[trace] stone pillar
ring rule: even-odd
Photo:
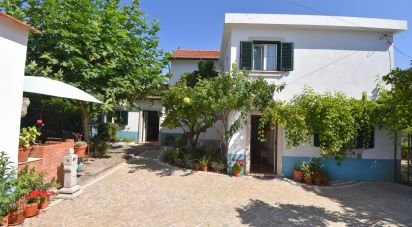
[[[77,155],[74,154],[74,149],[70,147],[69,151],[69,155],[65,156],[63,164],[64,166],[64,186],[63,188],[59,190],[59,192],[57,196],[58,199],[73,199],[77,197],[81,194],[82,191],[79,185],[77,185],[77,163],[78,159]]]

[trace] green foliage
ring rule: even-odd
[[[30,127],[22,128],[20,132],[19,139],[19,146],[26,147],[28,147],[32,144],[30,143],[35,143],[36,138],[41,135],[40,131],[34,126]]]
[[[194,72],[183,75],[181,80],[184,80],[187,86],[191,87],[195,87],[196,83],[204,79],[208,79],[213,78],[218,76],[218,72],[214,70],[214,62],[209,60],[207,61],[199,61],[198,64],[198,70],[194,71]]]
[[[163,160],[168,163],[174,163],[177,161],[175,160],[183,159],[184,155],[182,150],[179,148],[174,148],[176,149],[166,151],[163,156]]]
[[[16,173],[11,165],[12,165],[12,163],[9,158],[5,153],[6,152],[2,151],[0,153],[0,219],[6,215],[10,209],[10,207],[13,203],[14,201],[14,197],[13,190],[15,186],[16,181],[14,180],[16,176]]]
[[[125,137],[121,138],[116,138],[116,142],[123,142],[130,143],[135,141],[135,139],[131,137]]]
[[[397,68],[387,75],[383,77],[383,81],[390,86],[390,90],[383,90],[378,101],[382,104],[383,108],[382,114],[383,118],[383,122],[389,127],[394,130],[402,130],[406,134],[412,134],[412,68],[406,69],[404,70]]]
[[[232,166],[232,170],[239,171],[240,171],[244,168],[243,167],[240,163],[241,162],[236,161],[238,162],[234,162],[236,163]]]
[[[105,141],[98,139],[94,141],[93,152],[94,156],[100,157],[104,157],[108,152],[110,147],[109,146],[106,141]]]
[[[227,150],[227,146],[233,134],[241,128],[242,124],[249,115],[250,111],[254,109],[263,110],[273,99],[274,93],[283,89],[283,85],[279,86],[274,84],[270,84],[261,77],[254,79],[250,78],[247,72],[238,72],[236,64],[232,72],[226,73],[219,76],[200,80],[192,87],[188,86],[183,80],[172,86],[168,92],[162,97],[162,103],[165,108],[165,119],[162,126],[173,128],[181,127],[186,131],[186,135],[193,149],[195,151],[199,135],[214,125],[217,120],[221,120],[224,128],[221,133],[221,145],[224,145],[222,150]],[[232,117],[233,121],[229,122],[231,113],[240,113]]]
[[[222,171],[225,167],[225,163],[221,160],[214,160],[210,162],[210,164],[211,168],[217,171]]]
[[[210,162],[211,155],[205,155],[198,160],[200,166],[203,167],[207,167],[209,164],[209,160]]]
[[[158,49],[159,41],[157,34],[159,27],[157,20],[150,21],[141,10],[139,1],[135,0],[124,4],[117,0],[68,0],[64,1],[46,0],[33,1],[19,0],[2,0],[0,6],[9,14],[25,21],[41,30],[43,34],[31,34],[29,38],[26,71],[30,75],[43,76],[61,80],[85,91],[105,102],[103,106],[91,107],[79,102],[79,107],[82,112],[84,134],[87,142],[89,134],[87,121],[91,113],[100,110],[108,111],[113,110],[116,105],[129,106],[138,98],[158,92],[164,79],[160,74],[168,60],[168,55]]]
[[[363,146],[366,147],[374,127],[380,120],[379,114],[380,106],[374,101],[368,100],[365,93],[361,100],[350,98],[341,93],[331,93],[319,94],[308,88],[305,88],[302,94],[295,96],[291,103],[281,102],[274,102],[269,108],[264,111],[260,126],[261,130],[267,123],[280,125],[286,129],[286,134],[289,146],[296,146],[309,140],[310,136],[316,133],[319,137],[321,156],[333,157],[337,160],[342,160],[345,156],[345,151],[356,146],[356,138],[360,132],[364,135]]]
[[[163,127],[174,128],[182,127],[185,131],[185,136],[190,144],[193,151],[195,151],[199,137],[201,132],[204,132],[213,125],[216,120],[215,115],[215,111],[213,108],[213,100],[208,97],[208,91],[204,89],[202,83],[199,83],[193,88],[186,85],[183,81],[179,81],[176,85],[172,85],[166,94],[162,98],[162,103],[165,110],[165,118],[162,124]]]
[[[97,138],[99,138],[101,140],[111,142],[115,142],[117,139],[117,135],[119,128],[117,124],[111,123],[103,123],[98,125],[98,129]]]

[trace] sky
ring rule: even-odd
[[[220,49],[223,27],[225,13],[258,13],[291,14],[322,15],[347,16],[364,17],[407,20],[410,25],[412,22],[412,0],[141,0],[141,8],[150,19],[157,18],[160,23],[160,31],[158,35],[160,39],[160,48],[168,51],[172,51],[179,48],[186,49]],[[411,30],[400,33],[395,36],[395,46],[401,51],[412,57],[412,27],[408,25]],[[411,58],[407,57],[396,51],[395,54],[395,66],[405,68],[410,66]],[[131,0],[123,0],[124,4]],[[292,2],[304,6],[298,6]]]

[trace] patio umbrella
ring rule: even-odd
[[[60,81],[59,81],[44,77],[30,76],[24,76],[24,87],[23,91],[25,92],[34,93],[52,96],[72,99],[102,104],[103,103],[91,95],[73,86]]]

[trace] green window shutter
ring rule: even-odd
[[[282,43],[281,46],[281,54],[280,61],[281,61],[279,69],[281,71],[293,71],[294,59],[294,47],[293,43]]]
[[[240,65],[239,69],[250,70],[252,69],[252,49],[253,47],[252,42],[242,41],[240,44]]]

